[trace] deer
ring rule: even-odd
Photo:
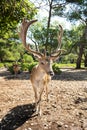
[[[47,100],[48,102],[48,85],[51,80],[52,76],[54,76],[54,73],[52,68],[52,64],[54,60],[58,59],[62,51],[63,50],[59,48],[61,48],[61,42],[63,34],[63,29],[61,25],[59,25],[60,29],[58,36],[58,46],[54,53],[50,54],[49,56],[45,53],[41,53],[40,51],[36,51],[32,49],[31,50],[30,44],[28,44],[26,43],[26,39],[27,31],[30,26],[31,25],[36,22],[37,22],[36,18],[35,20],[31,20],[29,21],[25,19],[23,19],[20,29],[19,36],[26,50],[30,52],[29,53],[33,54],[37,59],[38,61],[38,65],[37,65],[34,67],[33,68],[31,72],[30,78],[34,92],[35,98],[36,109],[37,113],[41,114],[40,113],[40,105],[42,94],[45,88],[46,92],[46,94]]]
[[[19,72],[20,70],[19,64],[18,66],[17,60],[13,65],[13,70],[16,77]]]

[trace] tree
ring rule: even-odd
[[[76,68],[78,68],[78,70],[81,66],[82,55],[84,55],[85,61],[84,59],[85,65],[86,67],[87,63],[87,50],[86,52],[87,48],[87,1],[85,0],[72,0],[74,1],[70,0],[66,0],[66,1],[69,5],[69,7],[68,11],[65,11],[65,9],[67,9],[67,5],[66,8],[63,8],[62,6],[61,10],[58,5],[55,9],[54,7],[55,13],[53,14],[58,15],[65,17],[71,21],[75,23],[77,21],[78,21],[84,25],[83,32],[82,36],[81,36],[79,41],[77,42],[79,43],[78,46],[79,44],[78,49],[79,51],[77,60],[76,64]]]
[[[46,5],[46,10],[48,10],[48,17],[46,19],[46,23],[47,21],[45,28],[45,29],[46,33],[45,31],[46,37],[44,39],[44,47],[46,51],[48,50],[49,46],[50,33],[51,27],[51,19],[53,15],[54,9],[57,5],[58,6],[61,7],[66,5],[66,1],[64,0],[42,0],[44,1],[40,0],[37,0],[39,6],[37,8],[43,8],[43,3],[42,6],[41,5],[41,1],[42,2],[46,3],[44,4],[44,8],[45,8]],[[51,45],[51,40],[50,43]],[[35,1],[34,2],[35,4]]]
[[[37,11],[34,6],[35,5],[31,3],[27,0],[16,0],[18,1],[11,0],[7,1],[9,0],[4,0],[0,1],[0,61],[2,61],[9,58],[10,56],[10,59],[12,55],[12,57],[16,57],[13,59],[20,56],[19,53],[18,51],[17,53],[17,47],[20,46],[19,41],[18,33],[17,30],[17,26],[24,17],[30,19],[32,19],[34,15],[35,15]]]
[[[31,32],[33,33],[29,33],[29,37],[33,42],[35,45],[35,49],[42,52],[44,51],[44,47],[46,42],[47,35],[46,31],[47,32],[46,22],[46,18],[44,18],[41,22],[37,22],[35,26],[31,26],[30,28],[30,32]],[[53,52],[58,46],[58,42],[57,38],[58,32],[59,30],[57,29],[59,29],[58,24],[52,23],[50,26],[49,30],[49,34],[47,48],[47,53],[49,54]]]
[[[47,27],[46,37],[45,48],[47,50],[48,43],[49,37],[49,32],[51,24],[51,18],[53,15],[53,11],[55,7],[56,9],[56,6],[61,7],[65,6],[67,4],[65,0],[46,0],[48,4],[49,9],[48,14]]]
[[[11,1],[6,0],[2,0],[0,3],[0,27],[1,31],[8,31],[8,29],[14,29],[20,21],[21,20],[25,17],[30,19],[35,15],[36,11],[36,9],[35,9],[33,4],[32,4],[27,0],[26,1],[22,0],[16,0],[18,1],[10,0]]]
[[[83,31],[83,33],[80,39],[81,40],[77,42],[79,42],[79,52],[77,60],[76,67],[77,69],[82,67],[81,66],[82,55],[84,55],[85,61],[84,59],[85,64],[85,68],[87,64],[87,58],[86,60],[87,56],[87,52],[85,51],[87,47],[87,1],[85,0],[78,0],[80,1],[76,4],[73,4],[77,7],[73,9],[71,5],[71,10],[72,10],[69,15],[70,20],[79,21],[81,21],[84,26]]]

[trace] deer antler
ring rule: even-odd
[[[37,21],[38,20],[34,20],[28,21],[24,19],[23,20],[20,30],[19,35],[25,48],[31,53],[37,56],[42,57],[44,55],[39,52],[35,51],[31,49],[29,44],[26,44],[26,36],[28,28],[30,25]]]
[[[61,44],[63,33],[63,29],[61,25],[59,25],[60,29],[60,31],[58,35],[58,44],[59,44],[58,48],[60,49],[61,48]]]
[[[61,44],[63,33],[63,29],[61,25],[59,25],[60,29],[59,33],[58,34],[58,45],[56,50],[52,55],[51,53],[51,57],[56,58],[60,55],[62,51],[65,51],[59,48],[61,48]]]

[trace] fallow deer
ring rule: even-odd
[[[20,70],[20,68],[17,62],[16,61],[13,65],[13,70],[16,77],[19,72]]]
[[[60,29],[60,31],[58,37],[58,41],[59,45],[58,43],[59,47],[56,49],[55,53],[51,54],[49,55],[51,56],[47,56],[46,53],[44,54],[36,51],[30,48],[30,44],[27,44],[26,41],[26,37],[27,31],[29,26],[37,21],[38,20],[34,20],[28,21],[24,19],[21,26],[20,30],[19,35],[25,48],[36,57],[37,57],[37,58],[39,62],[39,64],[35,66],[32,70],[30,78],[33,88],[35,96],[36,109],[38,113],[39,111],[40,113],[40,103],[42,94],[44,90],[45,87],[46,89],[47,101],[48,99],[48,83],[50,82],[51,78],[52,75],[53,77],[54,73],[52,68],[52,64],[53,60],[57,59],[61,53],[63,51],[60,49],[61,45],[61,41],[63,33],[63,29],[61,25],[59,25]],[[39,89],[39,93],[38,91]]]

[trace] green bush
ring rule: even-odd
[[[10,70],[11,74],[14,74],[13,67],[13,63],[5,63],[5,67],[9,68],[8,69],[9,72]]]
[[[13,63],[11,62],[7,62],[3,64],[5,65],[4,66],[8,68],[12,66]]]
[[[31,72],[32,68],[38,63],[36,62],[31,62],[33,63],[28,64],[30,63],[22,63],[21,66],[22,71],[27,71]]]
[[[65,64],[72,63],[76,63],[77,57],[77,55],[72,53],[69,54],[64,56],[62,56],[60,61],[58,62]]]
[[[57,63],[54,63],[52,66],[53,70],[55,74],[60,74],[61,73],[61,69],[60,71],[59,67]]]
[[[21,68],[21,71],[27,71],[31,72],[32,68],[39,63],[37,62],[31,62],[33,63],[28,64],[30,63],[21,63],[23,64],[19,63],[19,64]],[[55,74],[60,74],[61,72],[60,68],[59,70],[59,65],[56,63],[55,62],[52,66],[53,70]],[[8,70],[13,74],[14,74],[13,67],[13,63],[6,63],[6,66],[8,66]]]
[[[21,66],[22,71],[27,71],[31,72],[32,68],[39,63],[37,62],[31,62],[33,63],[28,64],[30,63],[23,63]],[[60,71],[59,67],[57,63],[54,63],[52,67],[53,67],[53,69],[54,73],[59,74],[61,73],[61,69]]]
[[[0,63],[0,68],[5,66],[4,65],[3,63]]]
[[[34,62],[30,64],[29,65],[29,69],[28,67],[29,72],[31,72],[33,67],[38,64],[36,63],[38,62]]]
[[[29,63],[22,63],[21,66],[22,71],[28,71],[29,65]]]
[[[33,62],[33,59],[31,55],[29,55],[25,54],[23,57],[23,61],[27,63],[29,63]]]
[[[14,74],[13,67],[14,66],[9,66],[8,71],[10,71],[11,74]]]

